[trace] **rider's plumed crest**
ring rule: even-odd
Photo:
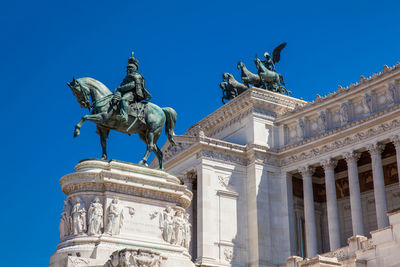
[[[128,63],[127,68],[128,68],[134,65],[136,66],[136,69],[138,69],[138,65],[139,61],[134,57],[134,52],[132,52],[131,56],[128,60]]]

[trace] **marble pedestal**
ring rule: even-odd
[[[185,210],[190,204],[193,195],[176,177],[165,172],[119,161],[83,160],[75,168],[76,172],[63,176],[60,181],[63,193],[67,195],[60,223],[60,242],[57,247],[57,251],[51,256],[50,267],[83,266],[163,266],[167,267],[194,266],[190,259],[188,251],[191,233],[188,215]]]

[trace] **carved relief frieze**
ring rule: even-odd
[[[218,181],[220,185],[226,189],[229,189],[229,184],[230,176],[218,175]]]
[[[226,261],[231,263],[233,259],[233,248],[227,247],[225,248],[224,249],[224,255],[225,261]]]
[[[309,150],[299,153],[300,154],[291,155],[281,160],[281,165],[283,166],[288,165],[295,162],[314,158],[317,156],[321,156],[325,154],[339,149],[346,146],[360,142],[366,139],[368,139],[377,135],[400,127],[400,120],[396,119],[395,120],[389,121],[372,128],[366,130],[344,138],[336,140],[332,142],[319,147],[315,147]],[[285,148],[279,150],[280,153],[287,149]]]
[[[202,150],[196,154],[196,157],[199,158],[203,157],[205,158],[209,158],[215,160],[222,160],[220,161],[235,163],[233,164],[247,165],[247,161],[246,159],[239,156],[230,155],[225,153],[220,152],[211,150]]]
[[[159,267],[163,266],[168,257],[163,256],[159,253],[149,249],[124,249],[117,251],[113,252],[108,261],[104,265],[104,267]]]
[[[168,205],[161,213],[157,211],[150,214],[150,219],[155,219],[158,214],[159,220],[159,226],[161,230],[162,234],[162,238],[167,242],[171,244],[184,247],[189,250],[191,239],[191,225],[189,221],[189,214],[180,209],[175,209]]]
[[[346,101],[345,103],[342,103],[340,109],[340,120],[342,125],[343,125],[349,122],[349,105]]]

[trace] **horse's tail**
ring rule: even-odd
[[[279,75],[281,83],[281,84],[285,85],[283,78],[283,77],[280,73]]]
[[[162,109],[166,117],[166,122],[165,131],[168,136],[168,140],[172,143],[170,144],[176,145],[174,138],[173,139],[174,134],[174,130],[176,122],[177,116],[177,114],[175,110],[169,107],[162,108]]]

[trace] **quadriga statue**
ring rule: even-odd
[[[176,123],[177,115],[176,111],[170,107],[161,108],[154,104],[146,101],[151,99],[151,94],[146,90],[144,82],[144,77],[138,72],[139,62],[133,55],[128,59],[127,74],[119,87],[113,93],[102,83],[92,78],[81,78],[77,79],[73,78],[72,82],[67,84],[71,89],[82,108],[88,108],[92,115],[84,115],[80,122],[75,126],[74,137],[79,135],[82,124],[87,120],[91,121],[97,124],[97,132],[99,135],[102,148],[102,158],[107,160],[107,153],[106,144],[110,129],[128,134],[137,133],[142,140],[146,143],[147,147],[145,154],[139,164],[145,166],[151,151],[155,153],[158,159],[160,169],[163,169],[163,155],[156,143],[159,138],[164,127],[169,141],[175,146],[174,135],[174,128]]]

